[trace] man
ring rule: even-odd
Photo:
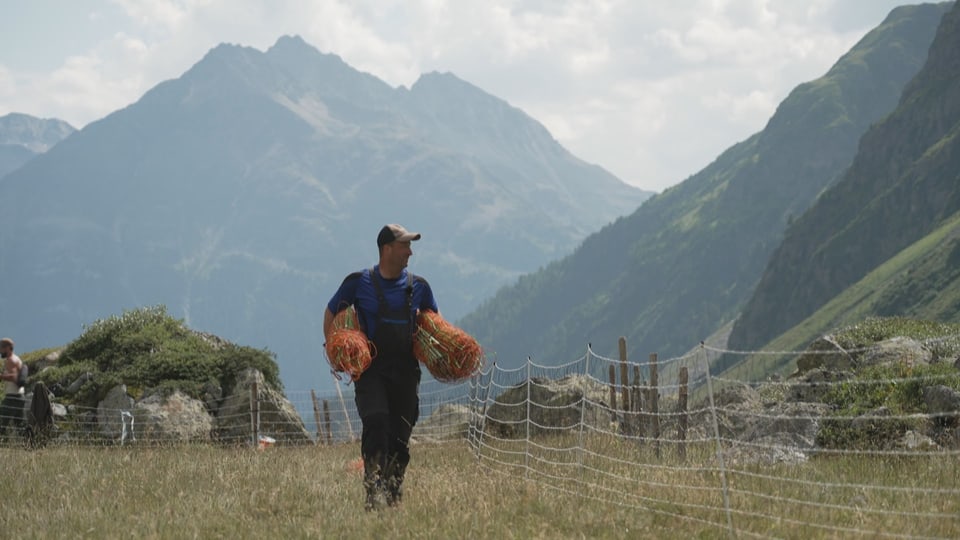
[[[394,506],[401,501],[403,480],[410,457],[408,445],[413,427],[419,416],[418,390],[421,372],[413,353],[413,338],[418,310],[438,310],[432,291],[426,280],[407,271],[406,267],[412,254],[411,242],[421,239],[421,234],[410,232],[400,225],[392,224],[383,226],[378,235],[379,263],[372,268],[348,275],[328,303],[324,318],[324,336],[329,339],[335,314],[351,305],[355,306],[361,327],[375,346],[375,355],[370,366],[355,383],[355,402],[362,422],[361,451],[364,464],[364,482],[367,510],[379,509],[385,505]]]
[[[4,391],[4,397],[0,405],[0,438],[5,437],[8,425],[12,424],[15,429],[23,428],[23,417],[24,401],[23,394],[24,390],[17,382],[22,365],[22,361],[14,352],[14,341],[9,338],[2,338],[0,342],[0,356],[3,360],[3,370],[0,376]]]

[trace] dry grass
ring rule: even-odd
[[[626,538],[727,538],[718,474],[710,470],[710,451],[693,449],[683,463],[665,453],[661,461],[641,452],[634,446],[613,440],[586,445],[594,454],[581,455],[585,470],[562,464],[578,454],[532,448],[529,457],[501,455],[488,448],[490,458],[502,458],[502,465],[485,459],[481,467],[466,444],[416,445],[402,508],[364,513],[359,473],[349,472],[347,465],[358,453],[358,446],[271,448],[262,452],[201,446],[120,448],[64,447],[30,451],[14,448],[0,448],[6,474],[0,476],[0,532],[19,531],[18,537],[83,538]],[[839,459],[820,459],[801,466],[740,468],[731,478],[735,525],[743,532],[793,538],[861,537],[821,527],[825,523],[867,531],[883,531],[943,537],[960,537],[960,520],[911,520],[882,513],[860,512],[817,505],[825,504],[896,510],[951,512],[960,517],[960,503],[956,494],[928,496],[823,487],[830,483],[871,484],[956,490],[960,481],[955,457],[886,461],[853,456]],[[651,464],[625,464],[602,456],[631,457]],[[685,464],[692,467],[679,471],[661,466]],[[773,475],[777,480],[754,478],[753,473]],[[811,506],[789,502],[790,497],[816,504]],[[682,514],[710,522],[677,518],[670,514]],[[525,458],[533,472],[519,468]],[[774,521],[756,514],[774,515]]]

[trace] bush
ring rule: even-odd
[[[227,391],[235,383],[240,372],[250,367],[260,370],[268,384],[282,391],[278,368],[273,354],[268,351],[232,344],[211,336],[204,335],[187,328],[183,322],[168,315],[163,305],[138,309],[97,321],[86,328],[83,334],[65,348],[56,367],[44,371],[39,378],[49,386],[56,384],[65,387],[87,372],[94,374],[72,398],[75,402],[93,406],[116,384],[124,384],[140,393],[157,389],[168,395],[177,389],[198,399],[202,395],[204,386],[214,381]]]
[[[906,431],[921,429],[926,421],[922,416],[916,418],[901,418],[909,414],[929,414],[923,397],[924,387],[936,385],[944,385],[960,391],[960,372],[950,364],[939,363],[912,367],[902,364],[873,366],[860,371],[855,378],[843,382],[833,387],[824,397],[824,401],[835,409],[833,418],[825,419],[817,437],[818,443],[827,448],[870,449],[884,449],[900,438]],[[892,416],[900,418],[880,418],[857,420],[853,418],[884,409]]]

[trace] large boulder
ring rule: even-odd
[[[858,367],[881,365],[902,364],[912,367],[918,365],[931,363],[934,354],[921,343],[911,338],[903,337],[895,337],[878,343],[862,354],[858,361]]]
[[[251,409],[251,388],[256,382],[259,392],[259,432],[261,436],[268,436],[281,443],[304,444],[313,442],[301,418],[293,406],[282,393],[267,384],[261,372],[253,368],[249,368],[238,376],[236,383],[223,399],[218,410],[215,426],[215,436],[219,441],[233,443],[244,443],[252,440]]]
[[[444,404],[435,409],[430,416],[416,424],[412,436],[419,441],[439,441],[466,437],[469,432],[471,422],[473,415],[469,407],[461,404]]]
[[[530,416],[529,432],[531,436],[549,433],[554,434],[578,428],[582,420],[588,426],[609,430],[616,417],[606,402],[608,394],[607,386],[591,378],[581,375],[571,375],[557,380],[552,380],[536,377],[508,389],[499,395],[487,411],[486,428],[503,437],[525,437],[528,428],[526,420],[528,409]]]
[[[923,393],[923,398],[929,413],[936,416],[940,417],[942,423],[956,425],[957,423],[957,414],[960,413],[960,392],[944,385],[934,385],[924,388]]]
[[[850,353],[840,346],[832,336],[826,335],[815,340],[797,360],[797,370],[793,376],[803,375],[811,370],[818,369],[833,371],[845,371],[851,369],[854,361]]]
[[[98,403],[96,416],[100,434],[112,439],[121,439],[125,432],[128,436],[132,434],[124,431],[124,426],[129,426],[130,415],[134,408],[134,399],[128,394],[126,385],[121,384],[114,387],[109,390],[103,400]]]
[[[138,402],[134,410],[134,432],[139,442],[170,442],[209,441],[214,422],[202,401],[190,397],[177,390],[172,395],[164,397],[157,393],[151,394]]]

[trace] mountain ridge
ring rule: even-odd
[[[561,362],[577,355],[590,342],[597,352],[615,354],[617,338],[624,335],[635,350],[678,356],[734,318],[751,293],[788,222],[803,211],[852,161],[860,134],[895,107],[901,90],[923,63],[945,5],[924,5],[895,8],[880,26],[868,33],[821,78],[798,86],[777,108],[764,130],[730,147],[700,172],[645,202],[634,212],[586,238],[576,252],[503,290],[461,321],[465,328],[499,353],[500,363],[537,354],[545,362]],[[861,87],[871,89],[864,100]]]
[[[0,324],[26,347],[68,342],[82,325],[123,310],[164,303],[171,314],[238,343],[267,346],[276,352],[285,379],[322,387],[330,385],[322,359],[322,307],[344,275],[376,262],[374,236],[384,222],[398,222],[423,233],[411,269],[429,278],[445,315],[453,319],[513,277],[536,268],[573,247],[583,236],[640,204],[648,194],[569,154],[531,116],[465,82],[451,81],[483,99],[481,106],[461,96],[451,97],[473,121],[505,126],[460,125],[456,137],[438,137],[420,110],[410,107],[410,89],[389,87],[294,38],[282,38],[267,52],[235,45],[216,46],[179,78],[161,82],[132,104],[94,122],[0,182],[0,197],[16,199],[14,226],[0,230],[0,246],[9,256],[0,261],[0,301],[12,310],[0,312]],[[532,148],[552,149],[535,155],[504,148],[490,159],[493,132],[525,133]],[[536,197],[539,184],[568,185],[571,196]],[[470,117],[468,108],[500,107],[499,115]]]

